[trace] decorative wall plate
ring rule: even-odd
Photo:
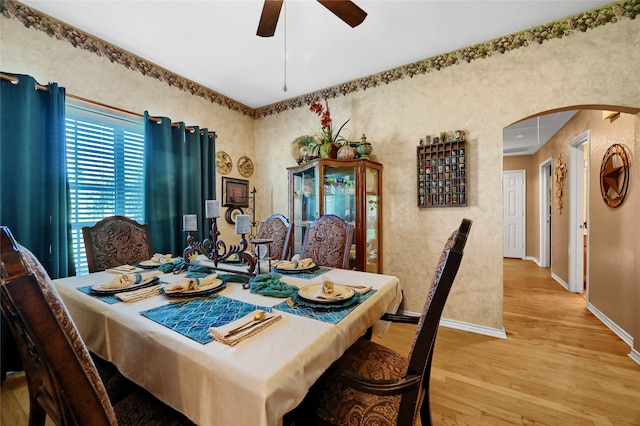
[[[230,157],[227,153],[223,151],[216,152],[216,170],[221,174],[226,175],[231,171],[232,167],[232,161]]]
[[[614,144],[609,147],[604,156],[602,161],[600,173],[600,184],[601,194],[605,203],[610,207],[616,208],[620,206],[626,197],[630,175],[629,170],[629,161],[624,146],[619,144]]]
[[[244,211],[239,207],[230,207],[225,214],[225,218],[228,223],[231,224],[235,224],[236,220],[236,217],[240,214],[244,214]]]
[[[253,174],[254,170],[254,166],[252,161],[249,157],[245,156],[242,156],[238,161],[238,169],[241,175],[246,178],[250,177]]]

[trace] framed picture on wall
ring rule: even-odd
[[[228,207],[249,207],[249,181],[241,179],[222,177],[222,190],[223,206]]]

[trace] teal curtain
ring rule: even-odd
[[[71,243],[70,204],[66,168],[65,126],[65,89],[52,82],[40,89],[36,89],[37,81],[28,75],[1,73],[18,81],[1,80],[0,93],[0,224],[8,226],[17,240],[35,254],[53,279],[76,274]]]
[[[186,214],[196,214],[198,218],[198,232],[193,236],[200,240],[207,233],[210,225],[205,222],[205,200],[216,199],[215,172],[215,133],[209,134],[208,130],[193,126],[189,126],[192,130],[186,129],[184,123],[177,123],[176,127],[172,126],[171,120],[165,117],[158,117],[159,123],[149,118],[149,114],[145,111],[145,221],[148,225],[154,251],[181,255],[186,245],[186,233],[182,231],[182,217]]]

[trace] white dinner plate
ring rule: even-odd
[[[131,291],[146,287],[153,285],[158,281],[159,281],[159,277],[155,276],[145,281],[138,283],[134,283],[122,288],[108,288],[108,286],[111,282],[111,280],[109,281],[94,285],[91,287],[91,291],[94,293],[106,295],[119,293]]]
[[[200,287],[196,289],[184,291],[169,291],[165,288],[161,288],[163,293],[168,296],[189,297],[206,294],[216,291],[223,288],[225,284],[222,279],[216,279],[206,286]]]
[[[295,273],[308,272],[316,270],[318,268],[318,264],[312,263],[312,265],[306,268],[283,268],[277,264],[276,268],[277,272],[286,273]]]
[[[355,295],[355,291],[353,288],[334,283],[334,292],[342,295],[338,298],[327,299],[318,297],[322,284],[310,284],[310,285],[303,287],[298,290],[298,296],[301,298],[312,302],[329,304],[342,302],[351,298]]]

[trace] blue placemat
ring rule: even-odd
[[[274,306],[273,308],[285,312],[334,324],[336,324],[343,319],[358,306],[374,294],[375,294],[376,290],[371,290],[366,293],[361,295],[357,292],[355,297],[359,297],[359,301],[348,306],[324,305],[324,307],[317,307],[319,304],[313,304],[314,307],[302,304],[298,307],[293,308],[289,307],[286,301]],[[312,314],[314,317],[309,317],[305,312]]]
[[[182,302],[172,303],[155,308],[140,312],[144,316],[201,344],[205,344],[214,340],[209,335],[209,328],[222,326],[238,319],[257,309],[262,309],[270,313],[271,308],[251,304],[219,295],[207,298],[190,299]]]
[[[92,285],[88,285],[90,286],[78,287],[77,289],[82,292],[86,294],[102,301],[109,304],[113,304],[118,303],[123,301],[119,299],[114,295],[102,295],[94,293],[91,290]]]
[[[91,285],[87,286],[79,287],[76,289],[86,294],[104,302],[109,304],[113,304],[118,303],[123,301],[113,295],[107,295],[95,293],[91,291]],[[168,284],[165,282],[160,280],[153,284]]]
[[[290,277],[306,279],[311,279],[321,275],[332,270],[333,268],[326,267],[320,266],[316,270],[307,272],[293,273],[282,273],[283,277]],[[280,272],[274,269],[274,271],[280,273]]]

